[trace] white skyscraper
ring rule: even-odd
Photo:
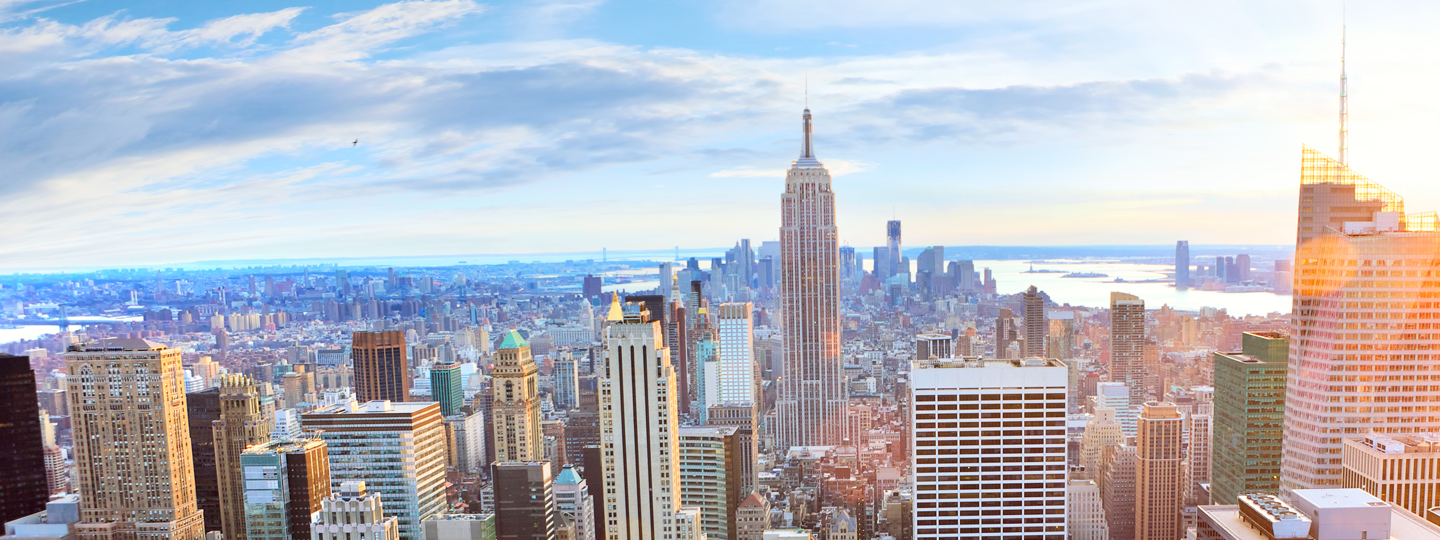
[[[718,395],[712,396],[707,392],[706,408],[726,403],[754,403],[757,376],[754,356],[752,305],[748,303],[727,303],[717,306],[715,316],[718,339],[718,379],[716,387]]]
[[[606,356],[599,380],[600,422],[607,533],[606,538],[612,540],[673,540],[678,533],[675,515],[680,506],[678,435],[679,419],[676,400],[676,378],[659,322],[650,320],[639,304],[630,304],[622,320],[608,327],[605,340]]]
[[[778,444],[781,448],[793,446],[837,445],[847,438],[845,416],[848,394],[841,355],[841,326],[838,230],[835,224],[835,202],[829,173],[814,156],[811,114],[808,108],[803,113],[804,124],[802,153],[788,172],[782,197],[780,313],[784,344],[784,371],[777,408]]]
[[[575,529],[575,540],[595,540],[596,535],[593,516],[594,506],[589,493],[587,481],[576,472],[573,465],[566,464],[553,482],[553,489],[556,508],[566,516]]]
[[[1003,360],[957,359],[913,360],[911,394],[912,462],[916,499],[913,521],[913,539],[1034,538],[1048,540],[1066,540],[1067,463],[1066,406],[1069,379],[1067,366],[1062,361],[1033,358]]]

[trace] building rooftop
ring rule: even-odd
[[[555,477],[554,484],[577,485],[583,481],[582,477],[576,472],[572,464],[566,464],[561,470],[558,476]]]
[[[527,341],[520,335],[518,331],[512,329],[506,334],[498,349],[518,349],[529,345]]]
[[[757,492],[753,492],[740,503],[739,507],[749,507],[764,506],[766,502],[764,498]]]
[[[679,430],[679,436],[729,436],[734,434],[739,428],[736,426],[724,426],[702,425],[700,426],[681,426]]]
[[[72,346],[70,352],[95,352],[118,351],[140,351],[163,350],[168,348],[164,345],[142,339],[116,338],[110,338],[95,342]]]
[[[1022,359],[989,359],[978,357],[964,357],[960,358],[914,360],[917,369],[942,368],[1011,368],[1034,367],[1051,367],[1068,368],[1064,362],[1056,359],[1048,359],[1035,357]]]

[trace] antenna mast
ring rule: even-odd
[[[1339,149],[1338,159],[1341,165],[1348,167],[1348,111],[1347,88],[1347,79],[1345,67],[1345,22],[1344,4],[1342,2],[1342,55],[1341,59],[1342,69],[1340,81],[1340,116]]]

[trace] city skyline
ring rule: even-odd
[[[464,1],[375,4],[301,8],[272,2],[250,4],[258,15],[205,7],[28,1],[0,7],[0,32],[16,69],[4,81],[12,138],[0,142],[14,167],[0,224],[22,235],[0,254],[27,267],[126,266],[197,260],[310,256],[409,256],[453,252],[457,243],[485,253],[651,249],[668,245],[722,245],[732,237],[765,238],[778,208],[771,196],[795,137],[786,120],[806,100],[827,119],[820,125],[843,196],[837,199],[843,245],[882,246],[881,220],[905,219],[910,245],[955,244],[973,237],[947,225],[957,211],[972,219],[999,221],[1019,210],[1046,217],[987,230],[987,238],[1011,245],[1074,245],[1102,237],[1120,243],[1162,244],[1186,237],[1197,243],[1284,242],[1293,218],[1290,152],[1297,143],[1332,147],[1339,14],[1327,9],[1280,13],[1279,8],[1208,7],[1195,17],[1237,19],[1228,40],[1165,29],[1186,19],[1120,3],[1068,9],[1066,25],[1030,8],[944,8],[919,21],[900,6],[878,6],[805,17],[793,28],[774,28],[757,15],[805,13],[800,2],[680,7],[614,25],[635,9],[623,3],[532,3],[486,6]],[[1427,208],[1440,205],[1416,171],[1420,128],[1431,111],[1409,89],[1429,86],[1383,51],[1435,47],[1410,31],[1432,5],[1351,12],[1351,89],[1365,104],[1351,114],[1355,163]],[[640,234],[627,230],[617,209],[630,192],[645,192],[672,227]],[[170,106],[109,108],[104,100],[153,93]],[[345,209],[380,203],[394,210],[380,223]],[[112,81],[102,94],[65,77],[68,73]],[[696,24],[688,35],[655,28],[676,20]],[[419,87],[394,88],[401,72],[419,77]],[[318,104],[289,92],[300,91],[335,96]],[[1204,239],[1186,229],[1201,218],[1210,224]],[[1149,41],[1168,54],[1134,52]],[[587,81],[583,96],[569,79]]]

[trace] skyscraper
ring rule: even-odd
[[[571,350],[562,350],[557,356],[553,369],[555,390],[554,397],[554,404],[556,408],[566,410],[574,409],[578,406],[579,382],[577,367],[577,360]]]
[[[1045,339],[1047,329],[1044,305],[1044,298],[1033,284],[1025,292],[1023,297],[1024,303],[1024,334],[1025,342],[1023,356],[1028,358],[1033,357],[1045,357],[1046,350]]]
[[[701,527],[708,539],[727,540],[734,538],[735,511],[744,496],[738,428],[733,426],[684,426],[679,429],[680,450],[679,455],[681,498],[682,505],[701,509]]]
[[[544,452],[541,413],[538,392],[538,368],[532,357],[529,343],[516,330],[511,330],[502,341],[497,351],[491,387],[493,393],[492,416],[494,439],[492,440],[496,462],[527,462],[544,460]]]
[[[392,508],[386,505],[382,496],[367,489],[365,481],[346,481],[339,484],[339,489],[321,501],[321,506],[317,521],[313,526],[313,540],[349,540],[353,538],[363,538],[367,540],[398,540],[403,538],[397,518]],[[423,536],[409,538],[417,540]]]
[[[1040,359],[980,360],[937,359],[911,361],[911,433],[914,443],[910,456],[918,507],[912,516],[914,540],[1004,538],[1066,539],[1067,444],[1065,436],[1068,369],[1061,361]],[[980,421],[995,418],[1002,406],[1013,421]],[[967,480],[957,484],[957,471]]]
[[[594,505],[589,490],[587,480],[577,473],[573,464],[566,464],[561,470],[553,482],[556,510],[565,515],[575,527],[576,533],[575,540],[596,540],[594,513]],[[579,460],[581,456],[577,455],[574,459]]]
[[[28,356],[16,356],[0,353],[0,471],[6,471],[0,474],[0,521],[16,520],[43,510],[50,494],[46,473],[45,452],[35,378]]]
[[[1145,306],[1144,301],[1133,295],[1112,291],[1110,311],[1110,356],[1110,381],[1125,383],[1130,393],[1130,402],[1132,406],[1141,404],[1146,400],[1144,359],[1145,345]]]
[[[442,415],[448,417],[457,414],[464,405],[464,385],[462,380],[461,363],[442,363],[432,366],[430,373],[432,398],[440,403]]]
[[[549,461],[532,462],[498,462],[494,464],[494,483],[502,488],[495,491],[496,540],[551,540],[555,538],[558,518],[555,504],[552,475]]]
[[[814,156],[810,110],[806,109],[803,115],[804,124],[802,153],[787,173],[785,191],[782,196],[781,259],[781,326],[784,341],[784,373],[777,410],[779,429],[777,443],[780,447],[839,444],[846,438],[844,416],[849,399],[841,355],[841,323],[838,260],[838,230],[835,225],[835,202],[829,173]],[[895,253],[898,259],[899,230],[897,221],[894,226]]]
[[[754,403],[758,376],[754,355],[752,303],[722,303],[715,309],[718,342],[717,353],[719,364],[718,394],[715,401],[705,404],[705,408],[726,403]]]
[[[1436,336],[1414,322],[1440,318],[1440,282],[1435,281],[1429,269],[1440,266],[1440,235],[1435,230],[1435,215],[1406,215],[1402,198],[1307,147],[1303,153],[1292,322],[1285,410],[1282,495],[1297,489],[1339,487],[1341,440],[1370,432],[1385,434],[1440,431],[1440,417],[1432,412],[1440,403],[1440,393],[1410,385],[1415,370],[1440,358],[1434,352]],[[1335,383],[1336,373],[1363,372],[1366,381],[1356,385]]]
[[[117,540],[137,537],[142,532],[146,540],[199,540],[204,534],[203,518],[196,505],[180,350],[137,339],[108,339],[92,344],[72,346],[65,356],[75,455],[83,506],[77,535],[88,540]]]
[[[1190,283],[1189,271],[1190,269],[1190,258],[1188,241],[1182,240],[1177,242],[1176,246],[1174,280],[1175,289],[1182,290],[1187,289]]]
[[[327,447],[323,440],[316,438],[303,438],[291,440],[273,440],[247,448],[239,458],[244,477],[250,481],[245,484],[245,508],[248,539],[253,540],[307,540],[312,538],[312,516],[319,512],[323,500],[331,495],[331,484]]]
[[[226,539],[247,539],[246,515],[244,502],[245,482],[240,460],[247,446],[268,442],[273,427],[274,417],[262,408],[258,387],[253,379],[246,375],[226,375],[221,377],[220,396],[220,418],[212,423],[216,455],[216,463],[222,526]]]
[[[636,303],[631,305],[623,320],[609,327],[605,341],[606,361],[599,378],[600,414],[603,459],[603,471],[606,538],[610,540],[660,540],[677,538],[678,531],[674,513],[680,508],[678,412],[675,394],[675,376],[659,323],[648,319]]]
[[[332,484],[343,486],[349,482],[361,482],[384,502],[385,514],[398,518],[400,537],[405,540],[419,540],[424,537],[423,520],[445,511],[445,477],[447,461],[444,427],[438,403],[429,402],[394,403],[386,401],[372,401],[364,404],[350,402],[321,408],[301,416],[305,431],[319,431],[327,446]]]
[[[356,400],[362,403],[377,400],[387,400],[393,402],[404,402],[408,400],[412,382],[407,357],[407,346],[403,331],[363,332],[356,331],[352,336],[352,352]]]
[[[1183,495],[1187,490],[1182,487],[1181,460],[1182,417],[1174,403],[1146,402],[1138,419],[1135,458],[1135,540],[1175,540],[1183,535],[1181,512]]]
[[[1212,504],[1228,504],[1244,494],[1253,493],[1279,494],[1289,339],[1273,331],[1242,334],[1242,352],[1214,353],[1214,375],[1213,465],[1211,491]]]
[[[901,263],[902,255],[901,230],[901,222],[898,220],[889,220],[886,227],[887,235],[886,252],[888,273],[887,278],[900,273],[909,273],[909,268],[903,268]]]
[[[221,531],[221,517],[213,422],[220,419],[219,387],[215,387],[199,392],[187,393],[187,416],[191,447],[191,458],[195,482],[196,500],[197,508],[204,513],[205,531]]]

